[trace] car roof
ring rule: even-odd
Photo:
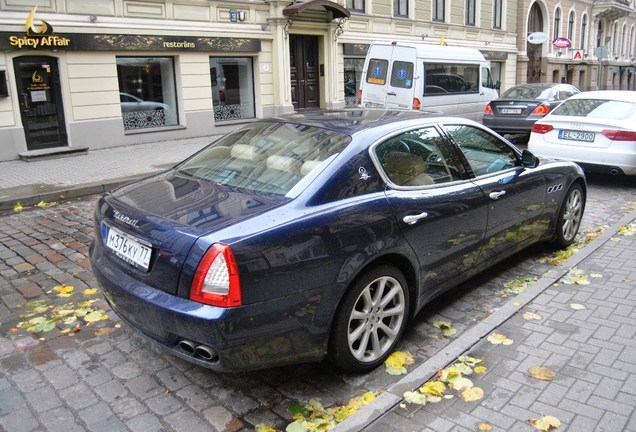
[[[561,83],[528,83],[524,84],[520,84],[512,86],[510,89],[515,88],[523,87],[530,88],[549,88],[554,87],[558,85],[561,85]]]
[[[582,92],[578,94],[571,96],[570,99],[606,99],[629,102],[636,102],[636,93],[632,91],[608,90],[601,90],[597,91],[592,91]]]
[[[413,120],[426,121],[443,120],[443,113],[436,111],[381,110],[372,109],[352,108],[351,109],[331,110],[312,110],[281,115],[264,119],[262,121],[273,121],[311,126],[329,129],[343,134],[350,135],[366,130],[397,122]]]

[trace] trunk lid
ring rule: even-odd
[[[107,251],[113,264],[147,285],[174,295],[178,293],[178,282],[185,261],[193,245],[201,235],[208,234],[267,211],[287,201],[285,197],[252,193],[170,171],[120,188],[99,200],[96,209],[96,228],[100,234],[100,243]]]

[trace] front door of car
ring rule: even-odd
[[[489,201],[488,220],[486,235],[487,240],[482,249],[479,260],[481,262],[494,258],[498,259],[503,256],[511,255],[524,243],[535,239],[546,231],[548,222],[544,217],[545,213],[544,205],[546,190],[546,181],[543,175],[521,166],[519,158],[513,149],[500,138],[478,127],[463,125],[445,125],[446,129],[465,156],[475,176],[474,182],[483,192]]]
[[[536,175],[520,167],[494,175],[477,178],[475,182],[490,200],[487,232],[486,236],[489,240],[485,243],[480,255],[480,262],[512,254],[523,244],[540,236],[547,230],[549,221],[544,219],[544,202],[546,190],[545,178],[541,175]]]
[[[428,127],[404,133],[374,146],[373,150],[387,184],[386,197],[403,235],[419,258],[422,295],[427,297],[447,282],[460,277],[476,263],[485,232],[487,221],[487,201],[480,187],[467,180],[462,180],[458,168],[459,161],[435,127]]]

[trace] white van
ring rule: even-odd
[[[358,105],[362,107],[418,110],[431,109],[441,111],[446,115],[466,117],[480,122],[487,103],[497,98],[498,94],[494,84],[486,61],[482,54],[476,49],[426,44],[387,42],[374,42],[369,47],[361,77],[361,86],[358,92]]]

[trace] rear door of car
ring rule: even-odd
[[[486,241],[480,253],[479,262],[512,254],[524,244],[537,239],[547,231],[550,221],[545,219],[545,205],[547,186],[546,178],[541,172],[521,166],[518,154],[503,140],[484,129],[472,125],[448,124],[444,127],[466,159],[475,177],[473,183],[482,190],[488,202],[488,220],[486,234]],[[562,188],[566,185],[553,184],[551,188]]]
[[[420,266],[422,296],[432,295],[436,289],[458,278],[471,269],[477,261],[480,246],[484,238],[487,221],[488,203],[480,187],[465,179],[460,171],[461,162],[436,127],[430,126],[401,134],[374,146],[373,152],[387,183],[386,197],[404,237],[417,254]]]

